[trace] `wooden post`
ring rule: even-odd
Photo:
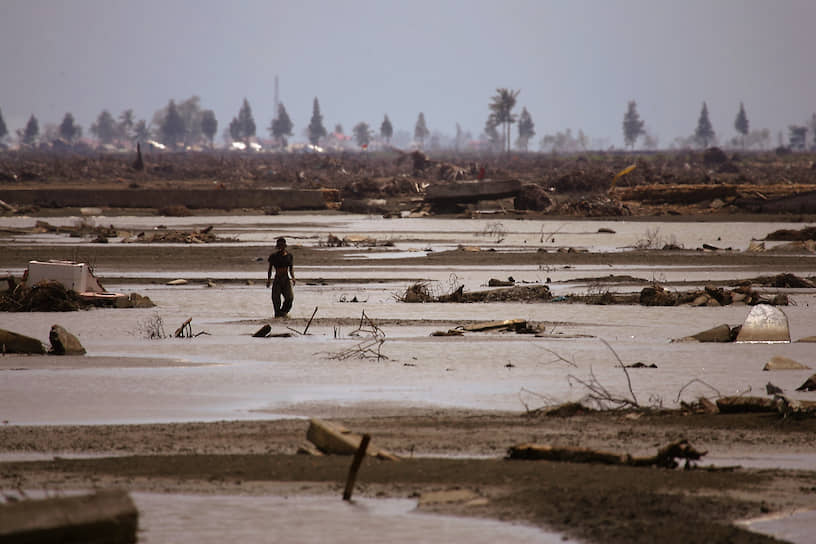
[[[359,447],[355,453],[349,472],[343,496],[343,501],[351,501],[352,494],[358,471],[365,456],[368,445],[370,441],[370,434],[364,434],[361,440]]]
[[[302,334],[306,335],[307,332],[318,310],[318,307],[316,306],[313,313],[306,326]]]

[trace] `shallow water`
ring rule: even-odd
[[[632,396],[616,357],[627,363],[655,363],[659,368],[629,370],[637,402],[671,407],[683,400],[749,392],[762,396],[769,380],[796,399],[809,397],[794,391],[813,371],[761,372],[768,359],[779,354],[816,368],[812,344],[736,345],[669,343],[673,340],[720,324],[739,325],[748,314],[749,307],[658,308],[547,303],[405,304],[395,300],[417,278],[432,281],[431,288],[443,293],[461,282],[468,291],[482,288],[490,278],[513,276],[518,282],[548,283],[555,295],[598,289],[576,278],[623,274],[662,281],[703,282],[784,272],[766,267],[702,267],[690,262],[673,267],[611,266],[394,266],[383,260],[372,260],[369,266],[300,267],[293,317],[308,318],[317,306],[317,319],[305,337],[256,339],[249,336],[272,317],[270,293],[258,280],[255,285],[219,284],[221,279],[260,280],[265,278],[265,267],[238,273],[213,270],[187,270],[139,274],[97,263],[98,275],[124,278],[105,285],[109,290],[149,295],[158,306],[152,309],[102,309],[64,314],[42,313],[0,314],[0,327],[39,338],[47,345],[50,326],[57,322],[78,336],[91,357],[143,357],[145,365],[96,365],[18,370],[0,371],[0,417],[14,424],[145,422],[267,418],[297,405],[380,404],[516,410],[583,398],[588,390],[580,383],[595,378],[617,396]],[[468,244],[521,247],[555,237],[558,244],[574,242],[593,250],[626,247],[645,237],[669,236],[690,248],[714,239],[719,246],[743,249],[750,241],[778,228],[802,228],[800,223],[737,223],[402,219],[336,215],[288,215],[284,216],[154,217],[104,217],[94,221],[130,229],[149,229],[161,224],[182,228],[216,225],[216,229],[252,236],[266,244],[281,234],[308,245],[317,245],[330,234],[362,233],[414,246]],[[340,352],[354,348],[361,339],[349,336],[355,326],[337,326],[330,320],[340,318],[357,322],[363,311],[374,321],[405,320],[402,325],[385,325],[384,361],[353,358],[337,361]],[[564,339],[500,333],[470,333],[460,338],[430,337],[431,333],[466,320],[519,319],[546,323],[547,331]],[[795,304],[786,308],[793,340],[816,333],[816,294],[811,290],[787,290]],[[168,334],[191,316],[193,332],[209,333],[192,339],[149,340],[145,336],[147,325],[159,318]],[[182,277],[191,280],[216,279],[216,289],[194,283],[177,287],[128,283],[128,278]],[[31,226],[36,218],[2,217],[0,226]],[[360,283],[320,285],[319,278],[360,278]],[[168,359],[204,364],[200,366],[166,365]],[[272,332],[287,332],[288,322],[275,321]],[[10,367],[26,369],[26,357],[18,357]],[[56,218],[53,224],[73,224],[78,218]],[[390,278],[389,283],[368,283],[367,278]],[[61,235],[72,244],[88,244],[82,240]],[[600,227],[614,228],[615,234],[597,233]],[[555,353],[570,362],[556,361]]]
[[[265,496],[257,497],[222,495],[193,495],[133,493],[133,498],[140,512],[139,542],[145,544],[172,542],[176,544],[220,544],[226,540],[241,542],[268,542],[300,544],[335,542],[413,544],[417,542],[437,542],[471,544],[490,544],[498,542],[553,544],[575,542],[533,527],[489,520],[423,514],[415,511],[416,501],[407,499],[357,499],[350,503],[335,497],[294,496],[290,497]]]
[[[742,522],[741,524],[752,531],[768,535],[792,544],[812,544],[814,540],[814,528],[816,528],[816,510],[809,510],[805,511],[795,512],[788,515],[779,515]]]

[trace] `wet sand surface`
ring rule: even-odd
[[[388,220],[350,216],[289,216],[273,218],[186,217],[177,224],[203,226],[218,221],[217,230],[237,234],[242,241],[234,245],[166,246],[91,242],[50,235],[35,240],[19,236],[1,239],[0,268],[19,274],[30,258],[88,258],[109,291],[147,294],[157,305],[149,309],[97,309],[66,314],[42,313],[0,314],[0,327],[47,341],[51,324],[59,323],[77,335],[89,353],[85,357],[0,356],[0,455],[0,487],[63,490],[114,485],[149,493],[339,497],[349,459],[295,456],[310,417],[327,418],[371,435],[377,444],[407,458],[398,464],[367,460],[360,474],[360,497],[414,499],[435,490],[466,489],[482,500],[420,505],[418,509],[525,522],[593,542],[769,541],[729,522],[768,513],[816,507],[813,420],[781,420],[775,415],[681,416],[679,401],[743,393],[762,396],[769,380],[793,398],[811,399],[793,390],[814,371],[761,372],[768,359],[781,354],[814,368],[812,344],[676,344],[669,341],[721,324],[740,325],[750,307],[660,308],[547,303],[405,304],[395,299],[410,283],[423,279],[442,292],[459,282],[468,291],[484,289],[489,278],[513,276],[517,282],[547,283],[555,294],[611,288],[637,292],[642,285],[606,285],[601,278],[609,274],[628,274],[649,281],[695,285],[787,272],[816,276],[813,256],[744,252],[751,239],[790,225],[753,223],[544,222],[508,220]],[[529,441],[642,455],[681,437],[709,453],[718,469],[681,471],[501,460],[509,446]],[[292,319],[272,321],[264,258],[278,234],[292,240],[298,282]],[[630,397],[657,412],[603,413],[560,418],[528,414],[528,410],[586,397],[584,382],[593,376],[616,395]],[[548,338],[499,332],[467,333],[462,337],[430,337],[430,333],[476,322],[520,318],[542,325]],[[794,340],[816,333],[812,289],[768,289],[768,293],[786,292],[795,304],[785,307]],[[386,334],[382,360],[337,357],[361,341],[354,333],[364,311]],[[393,247],[322,248],[326,235],[362,234],[393,241]],[[168,334],[190,316],[195,338],[148,340],[143,332],[158,316]],[[626,250],[643,237],[674,239],[689,249],[682,251]],[[118,227],[150,229],[170,218],[105,218]],[[657,364],[657,368],[630,370],[631,392],[616,360]],[[266,322],[291,338],[251,338],[251,334]],[[696,251],[702,242],[733,248],[729,251]],[[35,453],[60,457],[41,461],[13,459]],[[590,253],[557,253],[562,242]],[[171,287],[163,284],[174,278],[188,278],[188,285]],[[319,309],[306,336],[301,335],[315,307]],[[0,225],[17,226],[23,219],[0,218]],[[748,458],[744,468],[723,468]],[[596,233],[605,224],[617,233]]]

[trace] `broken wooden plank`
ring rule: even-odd
[[[192,337],[192,333],[191,324],[192,316],[182,323],[180,327],[176,329],[174,333],[174,337]]]
[[[361,439],[360,444],[354,455],[352,463],[349,470],[343,496],[343,501],[350,501],[352,496],[354,486],[359,469],[366,454],[366,451],[370,441],[370,434],[364,434]]]

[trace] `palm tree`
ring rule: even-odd
[[[497,94],[492,97],[492,101],[489,106],[496,124],[505,124],[504,128],[506,147],[506,151],[510,152],[510,146],[511,124],[516,121],[516,117],[512,112],[517,100],[520,90],[515,90],[504,88],[497,88]]]

